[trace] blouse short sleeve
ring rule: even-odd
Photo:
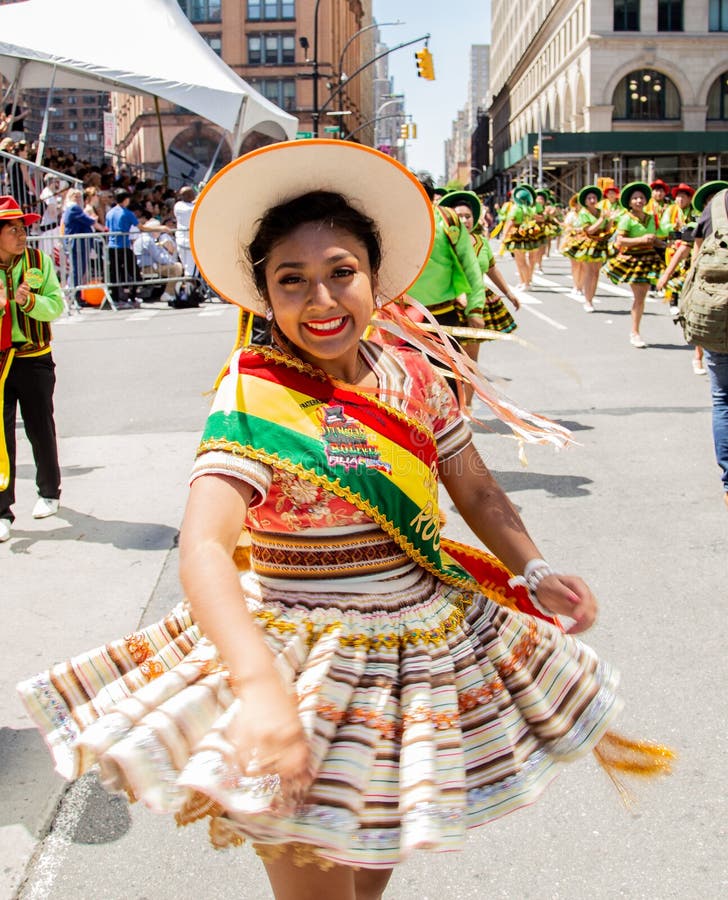
[[[231,398],[236,397],[240,377],[237,372],[230,371],[221,381],[190,477],[190,484],[203,475],[219,475],[231,477],[248,483],[253,489],[254,493],[249,505],[250,509],[264,503],[271,486],[273,475],[271,467],[244,452],[243,446],[246,442],[244,437],[237,433],[234,424],[225,425],[221,431],[219,426],[215,426],[209,431],[217,413],[231,405]],[[205,439],[213,435],[211,440]]]
[[[444,462],[461,452],[472,440],[472,433],[460,410],[455,396],[444,377],[434,370],[426,358],[417,351],[401,351],[401,356],[410,376],[412,391],[408,392],[409,400],[405,412],[425,423],[432,432],[436,443],[439,461]]]
[[[232,477],[245,482],[253,488],[254,494],[249,505],[251,509],[264,503],[272,482],[272,469],[268,466],[255,460],[239,456],[226,450],[208,450],[200,453],[193,466],[189,481],[190,484],[202,475],[220,475]]]

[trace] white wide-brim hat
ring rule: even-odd
[[[417,279],[429,257],[434,237],[434,218],[431,204],[426,193],[414,175],[394,159],[370,147],[339,140],[309,140],[275,143],[256,150],[233,161],[214,176],[197,198],[190,222],[190,240],[192,252],[201,275],[220,297],[261,315],[266,306],[256,287],[246,251],[257,231],[261,218],[271,208],[313,191],[330,191],[342,195],[350,205],[373,220],[381,239],[382,258],[378,276],[377,295],[385,302],[401,296]]]

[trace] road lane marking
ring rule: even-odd
[[[522,308],[553,327],[559,330],[568,330],[566,326],[556,321],[538,310],[534,309],[531,305],[525,305],[525,301],[521,300]],[[519,301],[521,298],[519,295]]]
[[[199,317],[216,317],[224,315],[225,310],[211,310],[207,311],[199,312]]]
[[[609,282],[602,280],[598,282],[597,288],[606,290],[608,292],[618,296],[629,297],[633,296],[631,290],[627,290],[619,287]]]

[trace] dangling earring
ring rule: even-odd
[[[374,304],[376,309],[381,309],[383,305],[382,299],[378,296],[376,296],[375,299]]]
[[[265,313],[265,318],[268,322],[272,322],[273,320],[273,314],[272,309],[269,305],[268,307],[267,305]]]

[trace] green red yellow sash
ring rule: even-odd
[[[511,573],[493,556],[441,539],[437,476],[437,450],[433,434],[422,424],[372,396],[333,380],[297,359],[270,347],[241,350],[220,385],[197,453],[224,450],[296,475],[307,483],[326,488],[367,514],[411,559],[444,582],[457,587],[481,590],[497,602],[531,612],[526,593],[521,587],[511,588],[506,585]]]

